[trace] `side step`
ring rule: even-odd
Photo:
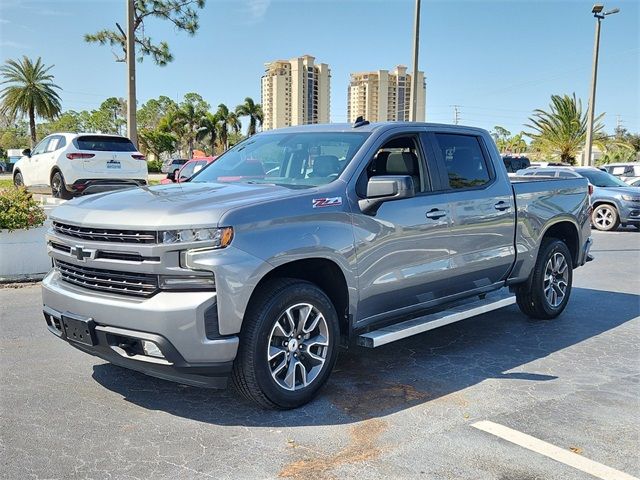
[[[506,290],[498,293],[489,294],[484,298],[462,304],[449,309],[398,323],[373,331],[359,335],[357,339],[357,344],[364,347],[374,348],[411,336],[418,334],[443,326],[505,307],[516,303],[516,297]]]

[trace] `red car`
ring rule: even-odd
[[[185,163],[181,168],[168,173],[166,178],[160,181],[161,184],[181,183],[187,180],[203,168],[214,161],[218,156],[211,156],[209,157],[202,157],[194,158]]]

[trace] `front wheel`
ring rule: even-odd
[[[617,229],[620,223],[618,212],[614,206],[607,204],[602,204],[594,209],[592,215],[592,223],[595,227],[597,229],[601,231],[612,231]]]
[[[247,398],[266,408],[287,409],[296,408],[310,401],[326,381],[336,361],[340,334],[337,315],[333,305],[325,293],[312,283],[293,279],[278,279],[267,284],[252,302],[245,316],[238,355],[234,364],[232,378],[237,390]]]
[[[20,173],[19,171],[15,173],[13,179],[14,185],[19,188],[20,187],[24,187],[24,181],[21,171]]]
[[[548,239],[543,241],[533,270],[529,281],[519,286],[516,290],[517,303],[521,311],[528,316],[537,319],[552,319],[560,315],[567,305],[570,296],[572,285],[572,256],[567,246],[563,241],[556,239]]]

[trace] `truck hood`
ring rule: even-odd
[[[305,190],[295,190],[280,186],[260,184],[181,183],[177,184],[135,188],[81,197],[64,203],[53,211],[51,217],[54,220],[77,225],[110,228],[134,227],[152,230],[169,228],[185,228],[195,226],[216,226],[224,213],[232,208],[272,200],[279,198],[304,194]]]

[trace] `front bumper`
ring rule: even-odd
[[[623,201],[621,207],[619,211],[620,215],[620,222],[625,225],[640,225],[640,202],[629,202]]]
[[[224,388],[238,349],[238,337],[234,335],[211,338],[212,327],[206,323],[211,317],[212,309],[217,309],[215,292],[161,292],[150,298],[141,299],[88,292],[60,280],[59,274],[54,269],[43,281],[43,299],[45,320],[50,331],[79,349],[118,365],[153,376],[186,384],[214,388]],[[94,320],[95,326],[95,345],[87,345],[67,339],[61,321],[63,314]],[[140,344],[144,339],[159,346],[163,359],[141,354]]]

